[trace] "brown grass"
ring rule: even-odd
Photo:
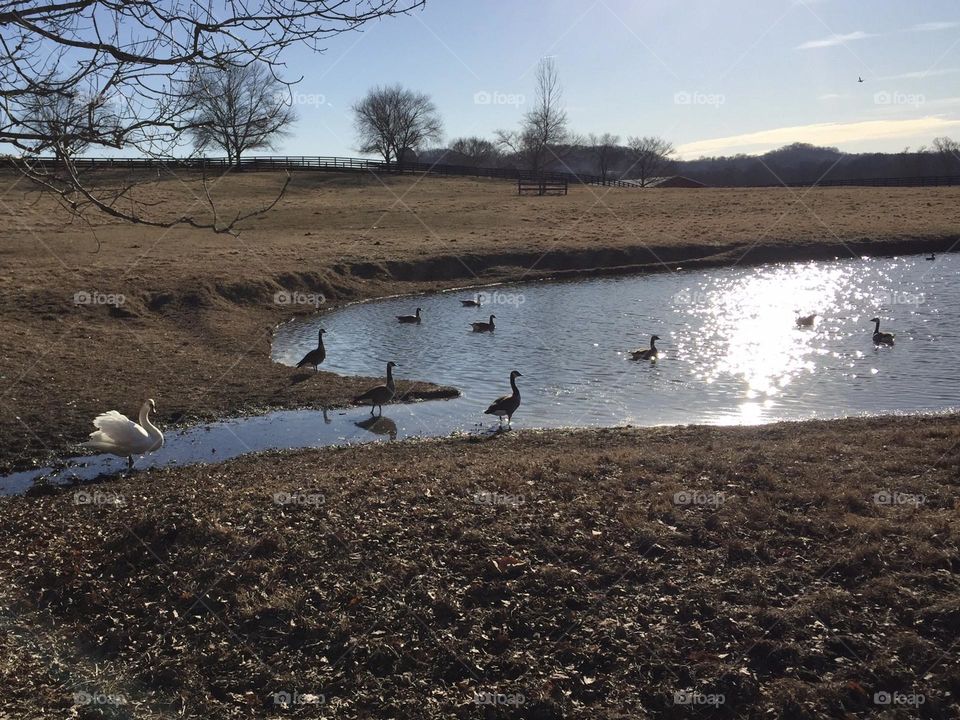
[[[124,506],[76,504],[73,491],[0,501],[0,590],[8,629],[0,643],[0,705],[19,717],[69,715],[75,692],[120,696],[126,706],[74,707],[80,718],[129,717],[679,718],[696,716],[814,718],[954,718],[960,685],[960,519],[957,508],[960,420],[950,417],[816,422],[741,429],[691,428],[534,433],[251,456],[214,466],[153,470],[86,489],[123,498]],[[276,708],[272,693],[286,691],[321,695],[326,704]],[[674,692],[689,690],[724,698],[716,708],[675,705]],[[525,697],[519,707],[474,705],[475,692]],[[879,692],[925,696],[920,708],[876,704]],[[923,496],[919,504],[877,504],[875,494],[885,492]],[[273,493],[299,493],[307,503],[276,505]],[[677,492],[696,498],[699,504],[677,504]]]

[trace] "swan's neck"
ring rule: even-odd
[[[141,409],[139,417],[139,423],[147,432],[150,437],[155,438],[162,438],[162,433],[156,426],[152,424],[149,418],[149,414],[151,409],[149,404],[145,403]]]

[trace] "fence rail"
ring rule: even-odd
[[[256,156],[243,158],[235,165],[226,158],[112,158],[85,157],[72,159],[72,163],[79,170],[114,169],[156,169],[165,168],[224,171],[236,166],[243,171],[273,171],[370,172],[388,174],[429,174],[434,175],[496,178],[515,181],[529,176],[529,172],[514,168],[496,168],[416,162],[390,163],[369,159],[331,156]],[[564,172],[545,172],[538,176],[546,182],[557,182],[637,188],[635,183],[593,175]],[[55,158],[32,158],[29,163],[54,167],[62,162]],[[21,161],[3,157],[0,161],[0,167],[11,167]]]

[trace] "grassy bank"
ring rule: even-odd
[[[289,194],[272,214],[249,221],[240,239],[187,229],[160,230],[105,220],[85,226],[12,174],[0,179],[4,192],[0,244],[4,270],[0,288],[0,468],[25,467],[66,453],[89,432],[91,417],[109,407],[133,414],[145,396],[157,399],[161,426],[283,407],[343,406],[372,380],[322,373],[303,382],[269,360],[272,327],[290,317],[339,303],[397,293],[564,274],[642,271],[787,259],[946,249],[956,240],[960,216],[958,188],[869,188],[639,191],[577,187],[565,198],[517,198],[510,182],[302,174],[294,177]],[[220,179],[212,190],[224,213],[265,203],[283,182],[276,174],[254,174]],[[196,176],[158,179],[147,191],[157,207],[174,212],[203,206]],[[427,384],[403,384],[400,389],[416,398],[445,392]],[[419,379],[415,368],[405,368],[400,380]],[[277,297],[305,299],[305,304],[277,302]]]
[[[758,428],[687,428],[535,433],[252,456],[218,465],[148,471],[92,487],[43,496],[0,499],[0,590],[6,631],[0,641],[0,707],[19,717],[645,718],[726,717],[953,718],[960,689],[960,517],[957,512],[960,418],[815,421]],[[322,704],[275,705],[274,693],[296,693]],[[506,704],[477,706],[487,691]],[[703,706],[676,703],[688,691]]]

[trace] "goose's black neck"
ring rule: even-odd
[[[880,321],[878,318],[876,321],[875,319],[875,334],[879,333]]]
[[[514,396],[519,396],[519,390],[516,384],[515,376],[511,375],[510,380],[512,391]]]

